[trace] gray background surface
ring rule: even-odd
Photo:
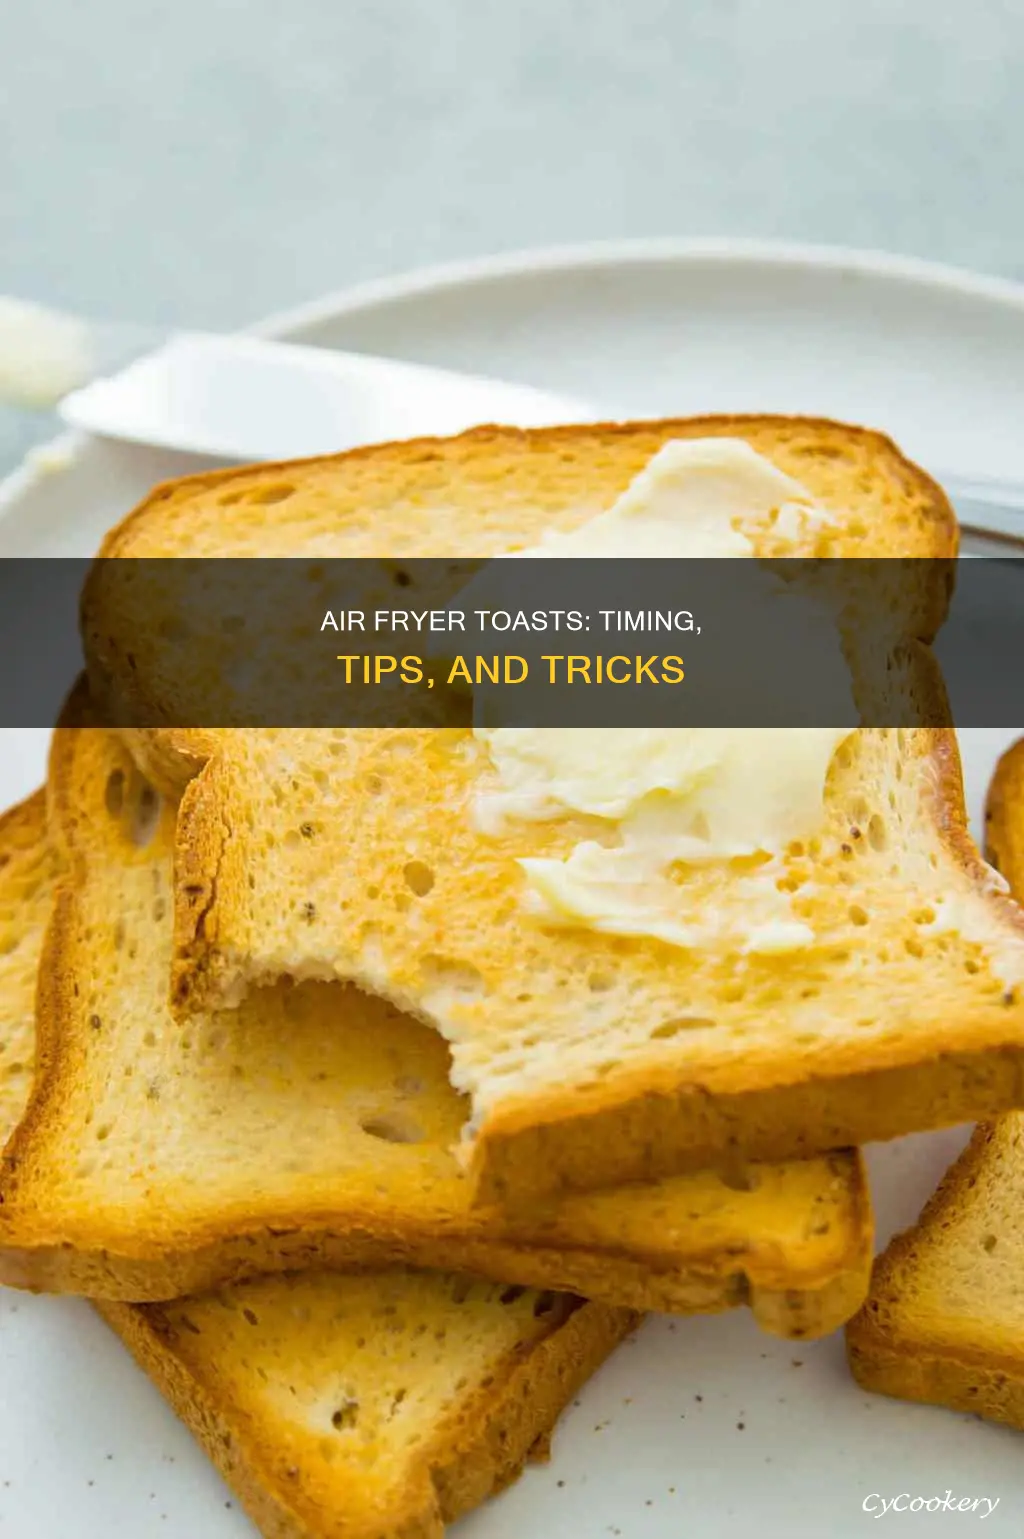
[[[1024,4],[1010,0],[515,0],[61,0],[0,0],[0,289],[112,318],[225,327],[356,280],[434,261],[534,244],[646,235],[760,235],[885,247],[1024,278]],[[49,428],[0,409],[0,470]]]

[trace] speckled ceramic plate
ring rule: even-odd
[[[743,244],[661,242],[520,255],[418,274],[345,292],[264,324],[266,333],[473,369],[587,397],[617,416],[724,409],[801,410],[859,420],[885,428],[928,467],[1024,478],[1024,290],[1001,282],[884,256]],[[984,1535],[1019,1535],[1024,1505],[1024,1443],[1014,1434],[966,1418],[865,1396],[847,1376],[840,1337],[798,1348],[766,1338],[742,1312],[714,1319],[654,1320],[591,1383],[555,1438],[555,1458],[460,1526],[465,1539],[677,1539],[815,1539],[871,1532],[868,1496],[967,1494],[1001,1498]],[[167,1539],[239,1539],[253,1531],[190,1438],[85,1303],[0,1294],[0,1532],[18,1539]],[[84,553],[156,480],[192,467],[184,458],[96,441],[69,438],[35,459],[0,489],[0,554]],[[911,1139],[871,1152],[881,1233],[911,1220],[963,1138],[956,1132]],[[8,802],[32,788],[44,770],[44,733],[0,732],[0,801]],[[969,799],[976,819],[996,755],[1016,733],[1010,728],[962,735]]]

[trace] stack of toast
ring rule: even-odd
[[[949,1242],[901,1244],[870,1283],[874,1233],[860,1143],[1003,1113],[1024,1102],[1024,917],[968,839],[955,737],[950,727],[844,732],[824,759],[805,837],[707,860],[670,859],[658,889],[709,938],[683,945],[653,932],[553,920],[523,898],[530,871],[594,837],[597,814],[566,808],[489,827],[473,811],[496,775],[484,742],[467,729],[186,729],[174,723],[174,681],[160,666],[159,634],[99,572],[82,604],[87,669],[54,736],[46,788],[0,821],[0,1142],[0,1283],[90,1297],[215,1460],[263,1534],[279,1539],[425,1539],[508,1483],[547,1443],[561,1410],[646,1311],[699,1313],[746,1305],[766,1331],[794,1338],[821,1337],[848,1322],[855,1373],[877,1387],[960,1403],[943,1347],[920,1351],[909,1316],[934,1324],[927,1300],[948,1281],[926,1269]],[[749,417],[521,432],[499,429],[296,464],[218,472],[160,488],[109,536],[103,555],[494,556],[578,529],[616,503],[667,445],[741,446],[790,489],[736,514],[752,554],[953,557],[956,525],[942,492],[878,434],[814,420]],[[979,1274],[1000,1265],[1003,1222],[985,1206],[983,1174],[947,1196]],[[1012,835],[1015,761],[994,804],[994,862],[1024,888],[1024,834]],[[1021,1134],[1013,1117],[979,1136],[969,1169],[1011,1164]],[[732,794],[750,798],[769,773],[764,741],[751,741]],[[977,1408],[1024,1406],[1024,1381],[1007,1372]],[[926,643],[918,605],[907,635]],[[945,594],[922,606],[939,623]]]

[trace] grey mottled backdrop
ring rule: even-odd
[[[354,280],[441,259],[541,243],[654,234],[767,235],[891,248],[1024,277],[1024,6],[1017,0],[430,0],[0,0],[0,289],[62,303],[95,314],[224,327]],[[0,412],[0,468],[34,427]]]

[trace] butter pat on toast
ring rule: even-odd
[[[567,1296],[455,1276],[393,1269],[350,1277],[315,1271],[271,1278],[164,1305],[102,1303],[100,1311],[193,1431],[268,1539],[438,1539],[448,1523],[514,1479],[533,1450],[542,1453],[561,1409],[636,1321],[636,1315]],[[0,1145],[23,1113],[34,1052],[33,997],[42,941],[58,865],[46,838],[45,798],[40,792],[0,821]]]
[[[943,1405],[1024,1429],[1024,1342],[1021,1331],[1020,1280],[1024,1272],[1024,1113],[1017,1111],[978,1128],[913,1227],[896,1237],[876,1264],[869,1300],[847,1330],[848,1355],[854,1375],[866,1388],[897,1397]],[[1019,899],[1024,899],[1024,743],[1022,739],[1002,757],[990,788],[986,812],[987,854]]]
[[[98,688],[137,708],[131,749],[166,784],[188,783],[179,814],[173,991],[180,1014],[238,1001],[248,989],[280,978],[347,978],[434,1023],[451,1042],[453,1082],[472,1102],[463,1151],[477,1203],[517,1209],[545,1196],[756,1159],[786,1159],[996,1112],[1020,1100],[1024,1051],[1024,926],[993,885],[966,834],[957,748],[951,731],[860,731],[841,743],[826,770],[807,838],[791,842],[769,862],[718,860],[673,869],[663,883],[684,918],[696,916],[711,938],[687,949],[655,933],[609,934],[580,923],[549,923],[531,907],[530,874],[615,839],[607,820],[586,810],[483,827],[479,802],[495,785],[496,762],[480,738],[448,731],[191,732],[153,727],[175,684],[160,674],[158,641],[113,604],[101,570],[85,604],[86,650]],[[956,527],[941,491],[878,434],[806,419],[733,418],[519,433],[492,429],[451,441],[378,447],[330,460],[202,477],[160,489],[107,539],[105,555],[155,556],[188,553],[489,554],[536,545],[552,529],[566,535],[614,504],[669,442],[737,440],[795,483],[799,516],[769,499],[727,530],[759,554],[951,557]],[[907,615],[908,635],[928,638],[947,597],[938,590]]]
[[[0,1237],[0,1279],[13,1284],[131,1300],[171,1298],[260,1273],[314,1265],[350,1268],[400,1263],[455,1268],[509,1283],[564,1289],[624,1306],[690,1313],[749,1302],[762,1326],[786,1336],[816,1336],[832,1330],[857,1309],[866,1287],[873,1241],[870,1204],[860,1156],[851,1151],[721,1176],[705,1172],[648,1186],[578,1195],[527,1219],[476,1208],[452,1150],[467,1111],[448,1081],[448,1051],[437,1032],[342,983],[281,984],[255,993],[237,1010],[174,1022],[165,999],[171,940],[171,864],[176,810],[153,793],[117,740],[97,728],[59,731],[51,760],[51,817],[69,869],[47,938],[39,995],[40,1071],[36,1095],[7,1155]]]

